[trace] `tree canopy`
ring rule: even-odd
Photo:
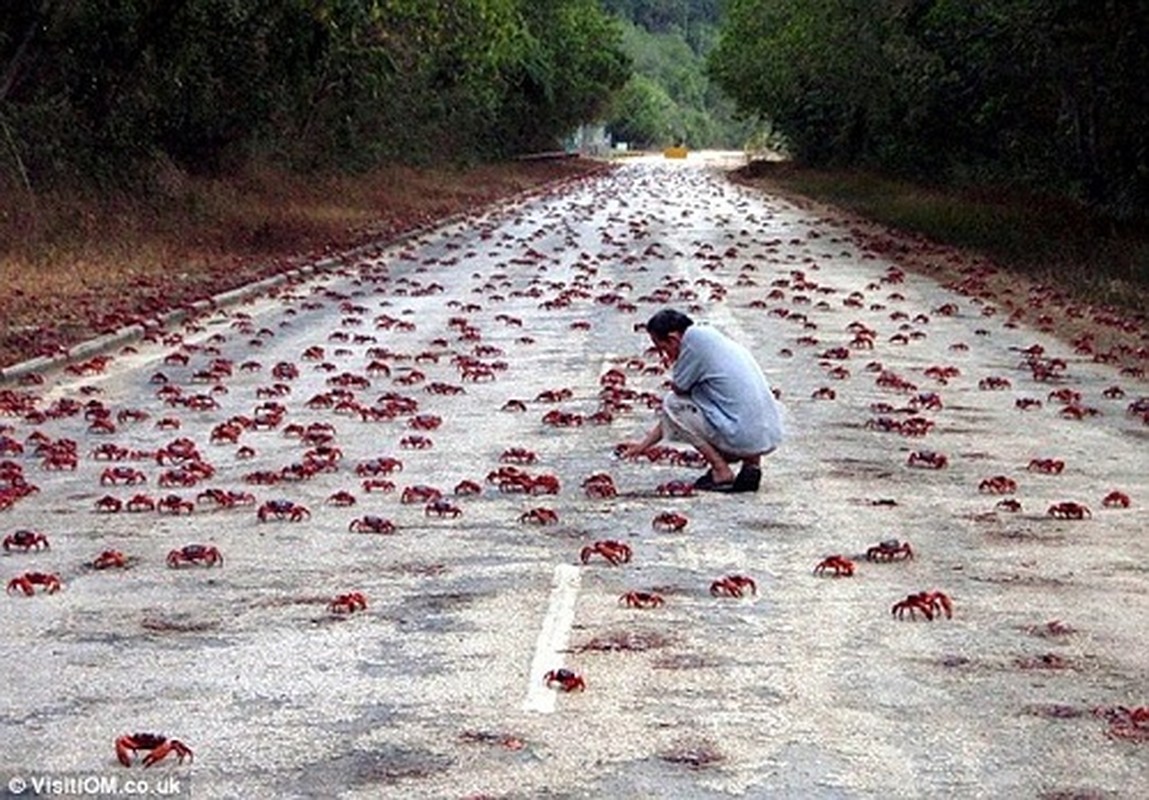
[[[633,76],[609,108],[606,118],[608,128],[615,139],[643,146],[660,146],[683,143],[695,148],[718,147],[741,147],[753,125],[735,119],[734,103],[719,91],[706,72],[706,57],[717,38],[717,27],[720,16],[718,0],[605,0],[605,7],[622,18],[623,48],[633,61]]]
[[[709,60],[711,74],[744,112],[772,122],[795,157],[810,164],[864,166],[942,181],[1005,182],[1072,196],[1122,216],[1144,213],[1149,202],[1149,61],[1149,0],[983,0],[974,4],[963,0],[730,0],[719,43]]]
[[[30,184],[64,180],[116,181],[165,160],[192,172],[211,172],[257,153],[305,168],[369,166],[382,160],[475,160],[552,146],[574,126],[599,116],[606,101],[629,77],[629,62],[621,47],[621,29],[596,0],[31,0],[0,5],[0,174]]]

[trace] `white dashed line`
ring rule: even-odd
[[[581,576],[580,570],[573,565],[561,564],[555,568],[549,607],[538,638],[534,657],[528,679],[527,695],[524,704],[524,710],[552,714],[556,705],[556,692],[544,685],[543,676],[550,670],[562,667],[572,625]]]

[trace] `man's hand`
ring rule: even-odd
[[[648,450],[648,446],[641,442],[626,442],[618,445],[615,449],[616,456],[624,460],[632,460],[642,455]]]

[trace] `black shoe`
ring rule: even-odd
[[[707,491],[712,490],[715,484],[712,470],[709,470],[694,481],[693,486],[696,490],[703,491]]]
[[[762,473],[759,467],[744,465],[736,477],[730,490],[734,492],[757,492],[760,488]]]
[[[720,482],[715,482],[712,471],[708,471],[703,475],[695,480],[693,485],[696,490],[701,491],[708,491],[724,493],[730,493],[736,491],[735,487],[737,479]]]

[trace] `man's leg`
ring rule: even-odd
[[[669,393],[664,399],[661,418],[662,432],[670,439],[685,442],[691,445],[699,452],[710,467],[709,474],[699,479],[704,485],[727,484],[734,482],[735,475],[730,466],[730,461],[737,462],[738,458],[725,454],[709,441],[715,435],[701,412],[688,398]]]
[[[708,442],[700,440],[692,443],[695,448],[703,457],[710,467],[710,473],[713,483],[718,484],[732,483],[736,477],[727,460],[727,456],[721,452],[713,445]]]

